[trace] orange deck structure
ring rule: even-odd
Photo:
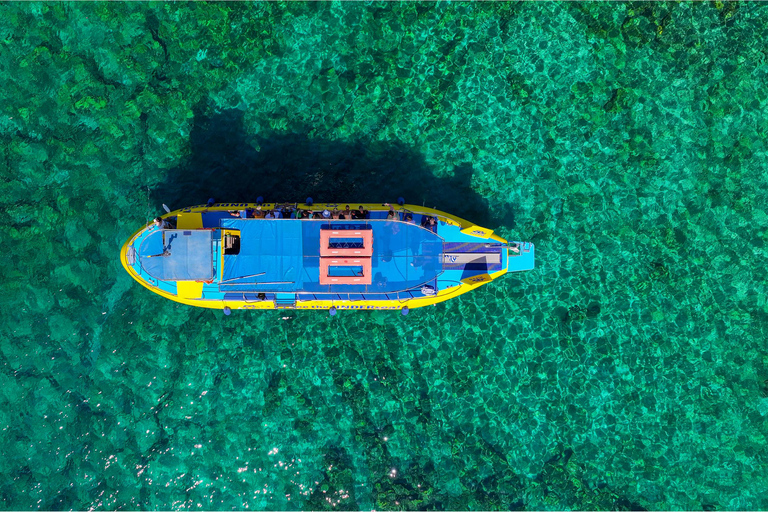
[[[323,285],[348,284],[370,285],[372,281],[371,272],[372,266],[370,257],[354,258],[343,258],[321,257],[319,269],[319,283]],[[352,267],[362,267],[362,275],[350,276],[329,276],[329,268],[332,266],[343,267],[347,266]]]
[[[373,253],[373,232],[371,229],[361,230],[338,230],[324,229],[320,231],[320,257],[327,257],[351,256],[358,257],[371,257]],[[363,248],[351,248],[331,247],[330,245],[334,239],[362,239],[363,243]]]

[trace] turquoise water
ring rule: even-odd
[[[768,376],[766,287],[768,80],[768,4],[691,4],[507,3],[165,4],[1,4],[0,9],[0,74],[2,292],[0,296],[0,507],[4,509],[630,509],[768,509]],[[234,312],[231,317],[166,301],[130,280],[117,259],[122,242],[166,203],[174,209],[208,200],[253,201],[260,194],[269,200],[392,201],[399,196],[474,220],[504,236],[536,243],[537,270],[505,277],[461,298],[402,317],[391,313]]]

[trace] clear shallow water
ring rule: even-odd
[[[352,4],[116,4],[4,4],[0,18],[4,101],[0,102],[3,292],[0,296],[0,471],[0,507],[7,509],[119,508],[270,509],[334,508],[567,509],[767,509],[768,372],[765,245],[768,229],[766,213],[766,8],[763,4]],[[333,319],[318,313],[235,313],[229,317],[168,302],[133,283],[117,262],[120,244],[165,203],[175,208],[206,201],[212,195],[222,200],[287,199],[390,201],[399,196],[446,210],[537,245],[537,270],[504,278],[462,298],[409,315],[341,313]]]

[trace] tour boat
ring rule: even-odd
[[[534,243],[518,241],[509,242],[487,229],[441,211],[416,205],[362,204],[313,204],[308,203],[211,203],[172,211],[136,231],[121,248],[121,262],[128,273],[143,286],[163,297],[192,306],[222,309],[227,314],[236,309],[328,309],[333,315],[338,310],[400,310],[404,315],[411,309],[435,304],[458,296],[511,272],[534,269]]]

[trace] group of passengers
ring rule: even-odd
[[[263,209],[260,205],[253,209],[249,208],[241,211],[231,209],[228,213],[234,217],[275,219],[275,218],[298,219],[337,219],[360,220],[369,218],[369,212],[360,205],[357,210],[351,210],[348,204],[343,211],[334,207],[333,210],[323,210],[301,209],[289,204],[276,205],[274,209]],[[416,224],[412,213],[406,212],[403,217],[395,211],[391,204],[385,203],[389,208],[387,215],[387,220],[401,220],[407,223]],[[433,216],[422,215],[421,227],[432,231],[436,231],[437,218]],[[170,229],[175,226],[158,216],[154,221],[155,227],[162,229]]]
[[[229,211],[229,214],[234,217],[243,217],[244,212],[246,218],[259,218],[272,219],[276,218],[293,219],[368,219],[368,211],[364,209],[362,205],[356,210],[351,210],[348,204],[343,211],[336,208],[332,210],[324,209],[326,210],[301,209],[289,204],[285,205],[276,205],[274,209],[263,209],[262,206],[258,206],[254,209],[247,209],[243,211]]]
[[[342,211],[335,207],[331,210],[326,209],[322,210],[302,209],[290,204],[276,205],[274,209],[263,209],[260,205],[253,209],[248,209],[240,211],[229,211],[230,216],[237,217],[275,219],[275,218],[296,219],[341,220],[363,220],[369,218],[369,212],[360,205],[357,210],[351,210],[348,204]],[[391,204],[385,203],[389,208],[386,220],[400,220],[406,223],[415,224],[414,216],[410,211],[403,214],[396,212]],[[421,215],[420,227],[436,232],[437,224],[437,217],[426,215]]]

